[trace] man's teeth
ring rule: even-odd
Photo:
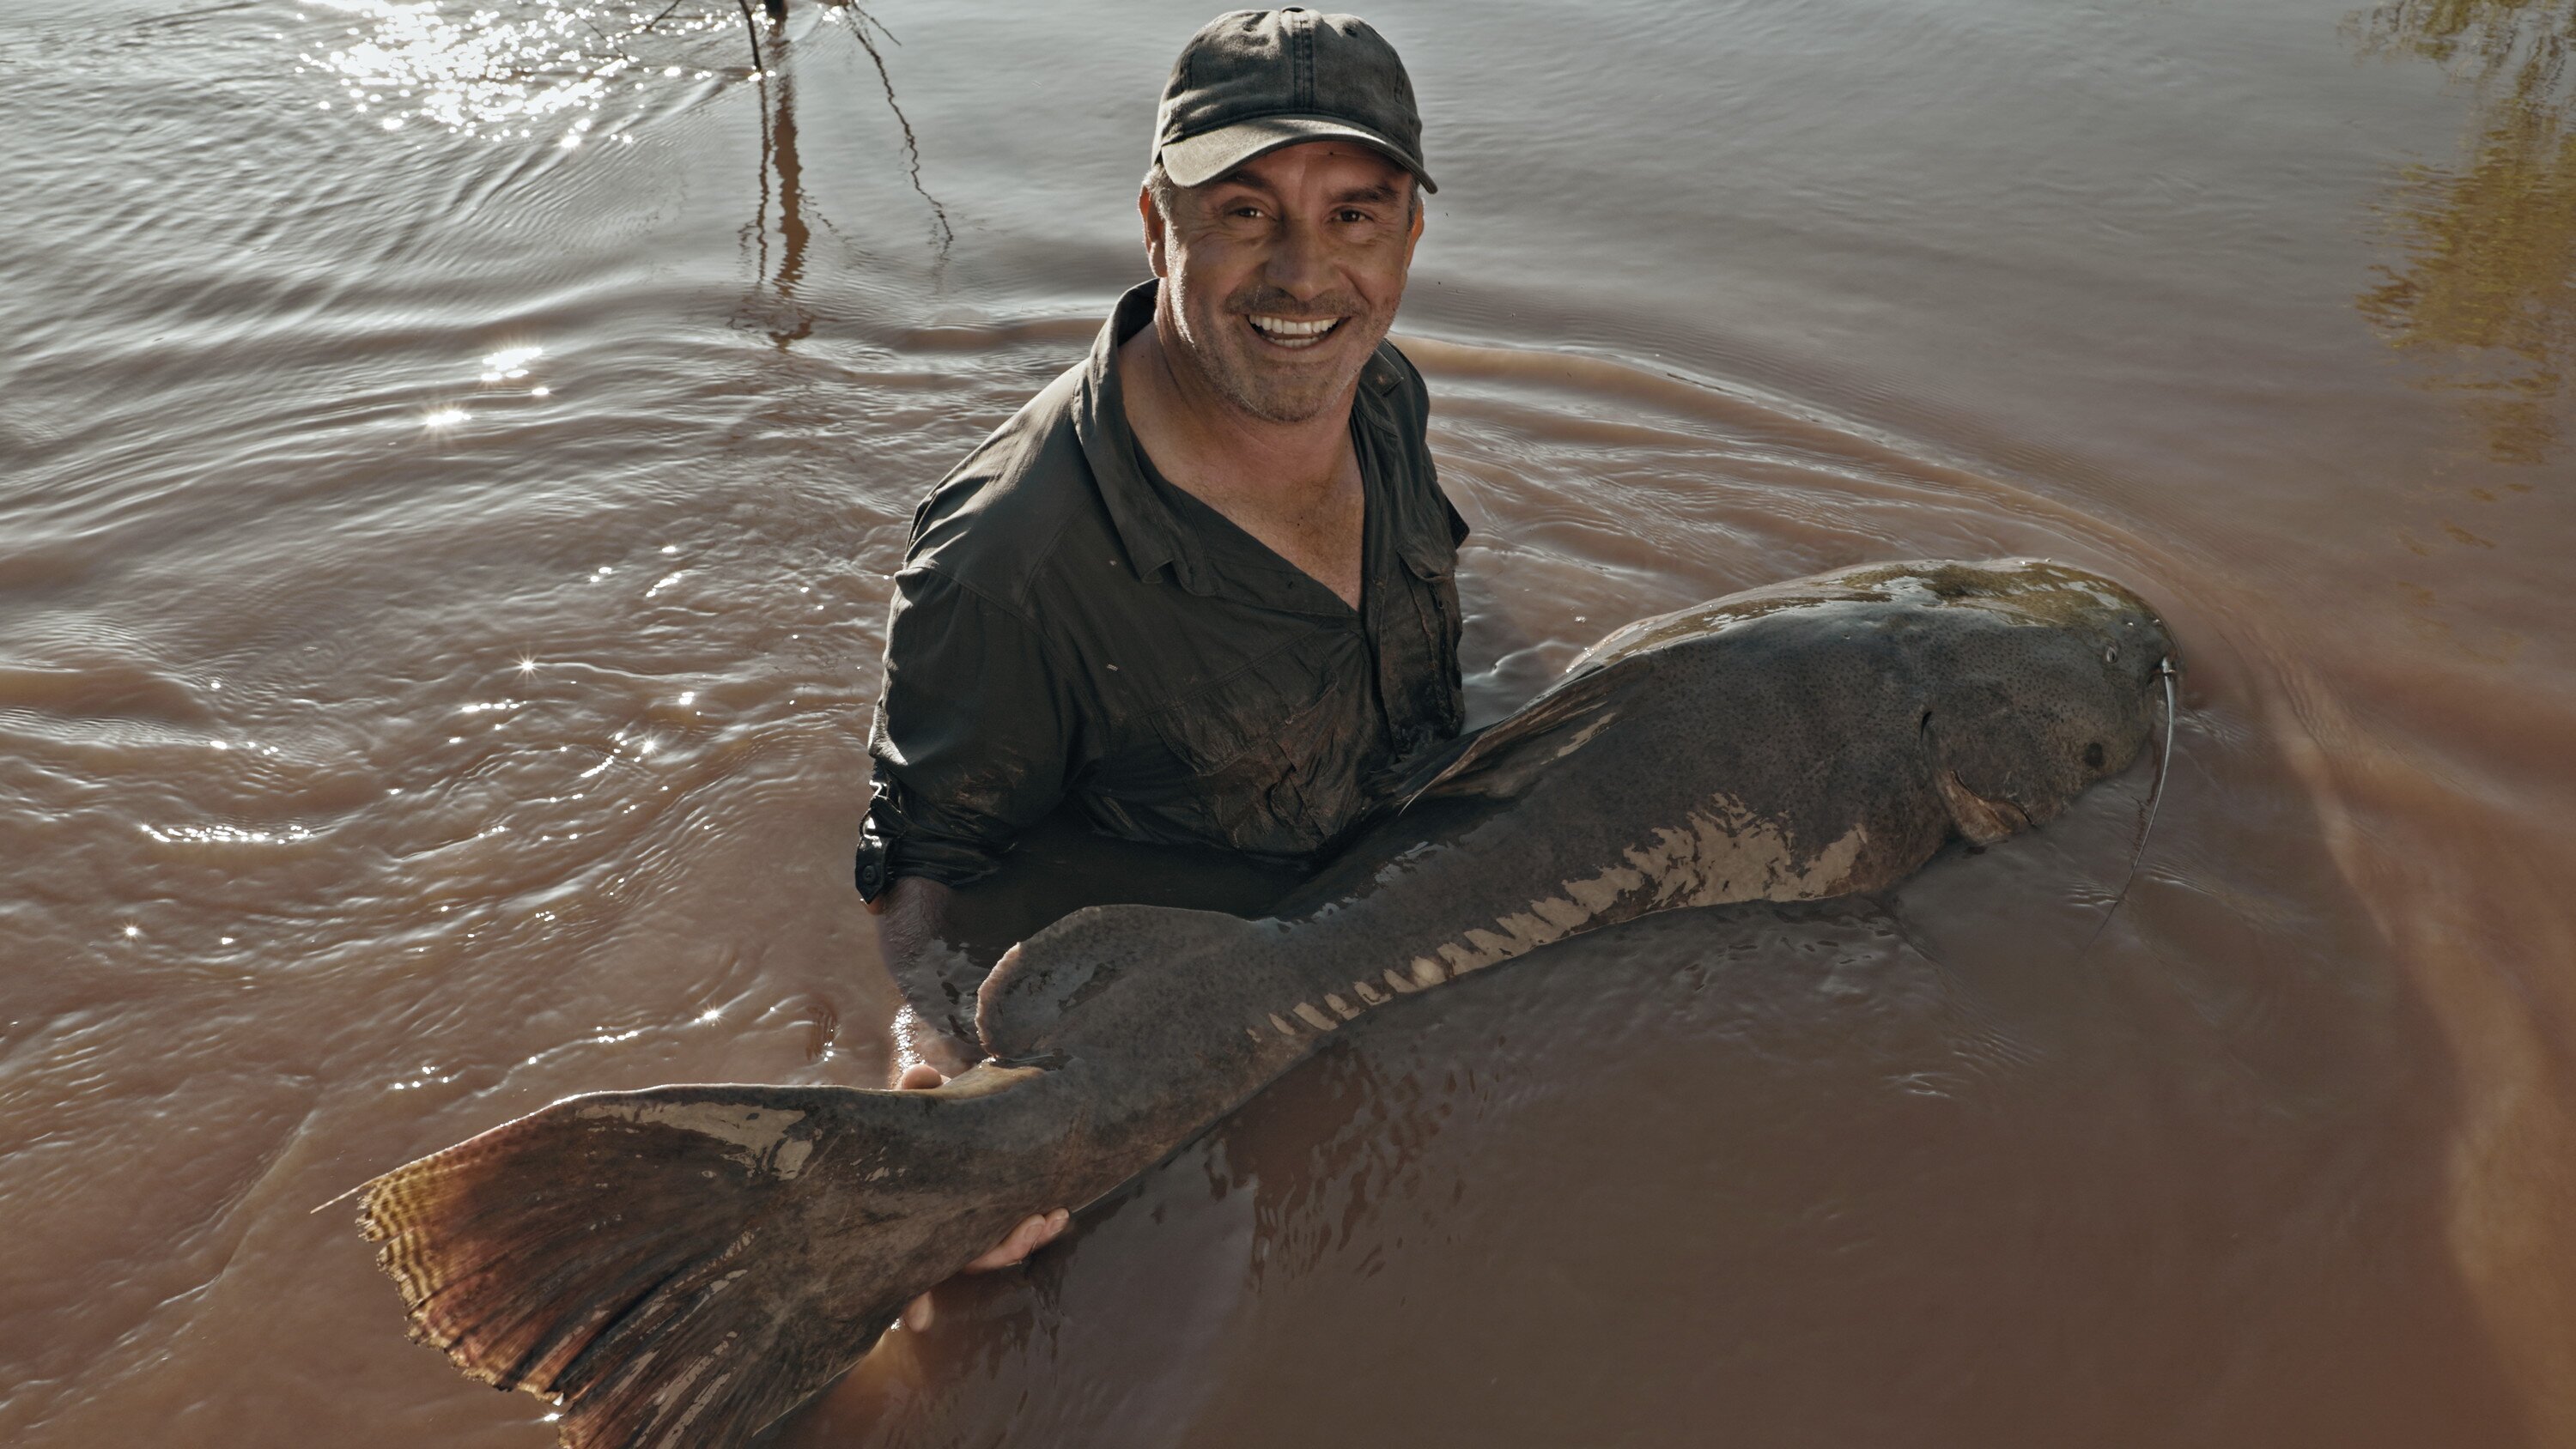
[[[1250,315],[1248,321],[1268,339],[1285,346],[1300,347],[1312,345],[1339,324],[1341,318],[1302,321],[1263,315]]]

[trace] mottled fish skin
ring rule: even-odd
[[[1557,940],[1665,908],[1825,898],[1882,889],[1918,869],[1955,833],[1983,843],[2051,819],[2089,784],[2130,765],[2148,738],[2159,670],[2173,648],[2156,613],[2120,585],[2050,561],[1876,565],[1761,589],[1626,626],[1588,653],[1559,685],[1490,730],[1263,922],[1134,906],[1081,911],[1014,948],[984,987],[980,1024],[996,1057],[1099,1066],[1104,1101],[1091,1120],[1103,1148],[1132,1113],[1147,1136],[1215,1120],[1350,1021]]]
[[[560,1439],[573,1449],[729,1449],[846,1371],[914,1294],[952,1275],[1028,1214],[1088,1203],[1153,1165],[1354,1021],[1569,936],[1667,908],[1810,899],[1883,889],[1919,867],[1956,834],[1984,842],[2044,822],[2141,751],[2169,641],[2153,612],[2117,584],[2050,562],[1873,565],[1741,594],[1620,629],[1539,699],[1456,750],[1330,866],[1262,920],[1134,905],[1078,911],[1009,951],[979,994],[978,1027],[994,1060],[933,1091],[681,1085],[572,1098],[386,1174],[364,1188],[360,1222],[401,1289],[414,1331],[475,1378],[556,1401]]]

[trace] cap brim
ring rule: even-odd
[[[1157,154],[1173,183],[1185,187],[1201,186],[1266,153],[1305,142],[1339,139],[1366,144],[1412,174],[1427,193],[1438,189],[1420,162],[1388,139],[1346,122],[1316,117],[1280,116],[1243,121],[1161,145]]]

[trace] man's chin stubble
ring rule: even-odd
[[[1314,389],[1261,387],[1248,369],[1222,363],[1211,371],[1210,379],[1225,398],[1245,413],[1268,422],[1293,425],[1311,421],[1350,391],[1351,377],[1337,378],[1331,385]]]
[[[1220,387],[1230,402],[1246,413],[1267,422],[1288,425],[1310,422],[1324,411],[1330,398],[1305,399],[1282,399],[1257,395],[1235,386],[1225,385]]]

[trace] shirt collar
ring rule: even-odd
[[[1126,418],[1117,364],[1118,347],[1153,320],[1159,282],[1151,278],[1122,293],[1092,345],[1072,416],[1073,427],[1105,507],[1137,578],[1169,565],[1184,587],[1203,596],[1216,590],[1186,525],[1159,497],[1138,466],[1139,447]],[[1395,425],[1392,402],[1403,380],[1390,360],[1392,345],[1383,343],[1363,370],[1353,409],[1353,426],[1372,440],[1385,439]],[[1363,445],[1362,462],[1373,515],[1379,513],[1394,491],[1382,475],[1384,462]],[[1408,558],[1416,552],[1410,519],[1389,518]]]
[[[1116,360],[1119,345],[1152,321],[1158,282],[1150,279],[1124,292],[1093,343],[1073,412],[1073,426],[1100,495],[1136,576],[1141,579],[1187,555],[1180,523],[1155,495],[1137,465],[1138,446],[1126,419]]]

